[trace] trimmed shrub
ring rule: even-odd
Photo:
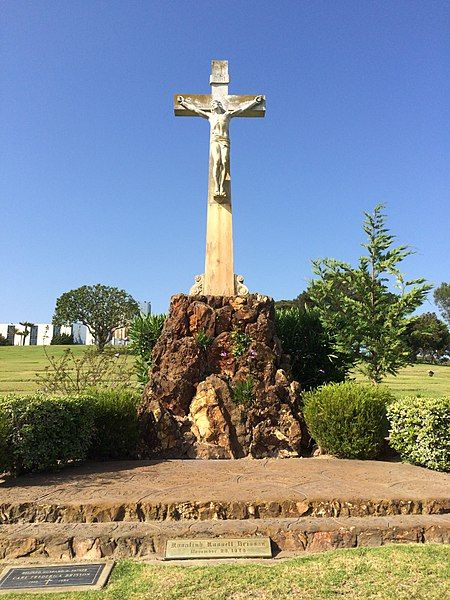
[[[28,472],[55,469],[69,463],[84,460],[87,456],[91,441],[94,423],[89,404],[84,397],[53,397],[36,395],[25,397],[10,396],[0,400],[0,424],[1,445],[0,457],[2,461],[1,470],[17,474]]]
[[[10,470],[11,460],[11,450],[9,442],[9,436],[10,430],[7,413],[0,407],[0,472],[2,472]]]
[[[115,356],[116,358],[120,356],[127,356],[132,355],[132,352],[128,345],[109,345],[104,348],[103,353],[104,353]]]
[[[377,456],[383,448],[385,438],[388,431],[388,424],[386,414],[386,405],[394,399],[390,392],[385,388],[351,382],[325,385],[314,391],[305,393],[304,415],[310,434],[322,449],[326,452],[341,458],[369,459]]]
[[[303,389],[308,390],[330,382],[339,382],[344,380],[350,366],[347,355],[340,355],[333,350],[330,337],[321,324],[319,316],[316,309],[293,307],[285,309],[276,309],[276,332],[281,342],[283,352],[290,356],[291,368],[293,378],[301,383]]]
[[[74,339],[72,334],[62,333],[61,334],[57,334],[53,336],[51,341],[50,344],[53,345],[73,345],[74,343]]]
[[[90,450],[89,457],[97,459],[122,459],[135,457],[137,447],[139,431],[137,412],[137,406],[140,400],[140,394],[132,390],[117,389],[113,390],[98,390],[92,391],[88,399],[94,420],[94,433]]]
[[[391,447],[396,450],[405,461],[432,469],[446,471],[450,471],[450,397],[432,398],[406,397],[394,401],[388,407],[388,418],[390,423],[389,440]]]
[[[1,334],[0,335],[0,346],[10,346],[12,345],[8,339],[6,338]]]

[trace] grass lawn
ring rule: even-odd
[[[450,547],[442,545],[393,545],[379,548],[342,550],[312,555],[304,555],[294,559],[267,563],[251,563],[241,562],[195,566],[187,563],[181,566],[170,564],[148,564],[130,561],[119,561],[114,570],[108,587],[100,592],[84,592],[33,594],[8,594],[3,597],[18,600],[27,600],[34,598],[44,600],[135,600],[139,599],[166,600],[243,600],[296,599],[321,600],[344,597],[350,600],[439,600],[450,597]],[[36,372],[43,371],[48,362],[43,347],[0,347],[0,394],[32,392],[36,390]],[[450,395],[450,367],[421,365],[404,368],[395,378],[391,377],[382,385],[389,385],[396,395],[413,395],[431,396]],[[66,346],[51,346],[46,350],[56,356],[62,354]],[[73,351],[78,354],[85,351],[85,346],[72,346]],[[430,368],[435,372],[432,378],[427,375]]]
[[[0,395],[11,393],[31,393],[36,391],[36,372],[43,371],[48,362],[45,355],[44,346],[20,346],[8,347],[0,347]],[[409,395],[416,395],[436,397],[450,394],[450,366],[439,366],[418,364],[402,369],[396,377],[389,376],[383,384],[389,386],[396,396]],[[47,351],[56,356],[60,356],[66,348],[70,347],[75,354],[79,354],[85,351],[86,346],[76,346],[55,346],[47,347]],[[428,372],[431,368],[434,372],[434,377],[429,377]],[[358,381],[364,381],[363,377],[357,374],[355,376]]]
[[[19,346],[9,347],[0,347],[0,394],[15,393],[31,393],[36,391],[36,373],[43,370],[48,363],[43,346]],[[450,394],[450,366],[440,366],[417,364],[402,369],[397,376],[389,376],[382,384],[390,387],[396,396],[409,395],[415,395],[436,397]],[[76,346],[52,346],[46,348],[49,353],[55,356],[61,356],[65,349],[70,347],[76,356],[80,354],[88,347],[74,345]],[[355,375],[357,381],[365,381],[362,375]],[[428,375],[429,369],[435,372],[433,378]]]
[[[416,364],[404,368],[400,370],[397,376],[389,376],[383,381],[382,385],[388,386],[397,397],[404,396],[417,396],[428,397],[450,396],[450,366],[441,366],[422,364]],[[355,374],[356,381],[366,381],[362,375]],[[431,378],[427,373],[431,370],[435,373]]]
[[[0,347],[0,395],[4,395],[8,393],[32,393],[37,391],[36,372],[43,372],[45,368],[49,363],[45,354],[45,350],[51,355],[58,357],[62,355],[65,349],[70,348],[76,356],[80,355],[88,348],[93,348],[90,346],[76,345],[70,346],[49,346],[45,347],[41,346],[5,346]]]
[[[140,599],[163,600],[270,600],[287,600],[307,598],[313,600],[344,597],[350,600],[411,600],[442,600],[450,597],[450,547],[442,545],[395,545],[378,548],[343,550],[312,555],[307,555],[294,559],[267,564],[250,564],[240,563],[205,566],[178,566],[137,563],[130,561],[119,561],[114,569],[108,587],[101,592],[80,592],[29,595],[17,593],[5,595],[5,599],[26,600],[33,598],[44,600],[136,600]]]

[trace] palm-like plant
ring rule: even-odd
[[[31,328],[34,326],[34,323],[29,322],[25,321],[26,322],[20,322],[19,324],[26,328],[22,331],[17,331],[16,329],[16,333],[22,336],[22,345],[25,345],[25,342],[26,338],[30,333]]]
[[[153,348],[161,334],[166,317],[166,314],[154,315],[145,315],[141,314],[134,318],[130,325],[128,332],[128,336],[131,341],[130,347],[137,356],[136,363],[136,371],[139,382],[144,385],[148,382],[148,373],[151,363],[151,355]]]

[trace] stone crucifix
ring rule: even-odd
[[[196,276],[196,282],[190,292],[191,296],[199,294],[222,296],[244,295],[249,292],[243,283],[243,277],[234,275],[233,255],[231,188],[230,163],[230,145],[229,124],[232,117],[265,117],[265,97],[261,95],[251,96],[228,95],[228,61],[213,60],[210,80],[211,94],[205,95],[174,95],[174,111],[176,116],[199,116],[209,120],[210,126],[209,172],[205,271],[204,275]]]

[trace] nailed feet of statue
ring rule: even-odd
[[[214,192],[214,197],[217,198],[226,198],[227,196],[226,192],[225,191],[216,189]]]

